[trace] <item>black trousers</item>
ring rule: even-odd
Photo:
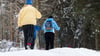
[[[31,44],[30,48],[33,49],[34,47],[34,43],[35,41],[33,31],[34,33],[34,25],[25,25],[22,27],[24,34],[24,45],[26,50],[27,48],[27,43],[31,43]]]
[[[50,32],[46,32],[45,35],[45,45],[46,43],[45,48],[47,50],[55,48],[54,47],[54,33]]]

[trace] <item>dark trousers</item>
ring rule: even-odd
[[[54,33],[50,32],[46,32],[45,35],[45,45],[46,43],[45,48],[47,50],[55,48],[54,47]]]
[[[25,25],[22,27],[24,34],[24,45],[26,50],[27,48],[27,43],[31,43],[31,44],[30,48],[33,49],[34,47],[34,43],[35,41],[33,31],[34,33],[34,25]]]

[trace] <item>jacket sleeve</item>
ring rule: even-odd
[[[55,21],[53,21],[54,29],[59,31],[60,29],[60,28]]]
[[[40,12],[35,8],[36,16],[37,19],[41,18],[42,16]]]

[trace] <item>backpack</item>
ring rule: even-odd
[[[47,21],[45,24],[46,31],[47,30],[51,30],[53,28],[52,25],[52,21]]]

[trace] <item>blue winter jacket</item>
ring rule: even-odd
[[[38,31],[42,28],[39,26],[35,25],[34,28],[34,37],[36,40],[36,35],[37,31]]]
[[[54,29],[55,30],[58,30],[59,32],[60,28],[60,26],[59,28],[56,22],[55,22],[53,18],[47,18],[44,22],[42,26],[42,31],[43,29],[45,34],[47,32],[51,32],[55,33]],[[47,21],[52,21],[52,27],[54,27],[50,30],[46,30],[45,28],[45,25]]]

